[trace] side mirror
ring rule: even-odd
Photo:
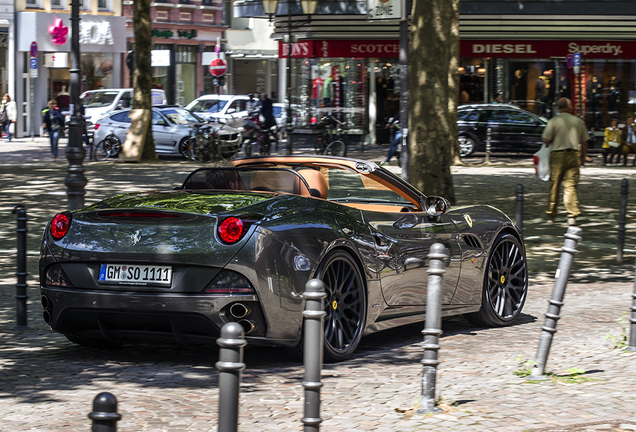
[[[167,124],[165,120],[161,119],[157,121],[156,124],[157,125],[163,126],[167,126]]]
[[[228,114],[232,114],[236,112],[236,108],[230,108],[225,112]]]
[[[425,201],[425,209],[426,213],[430,216],[440,216],[447,213],[451,209],[451,205],[445,198],[434,196],[428,196]]]

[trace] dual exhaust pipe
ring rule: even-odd
[[[241,303],[235,303],[230,306],[229,311],[230,315],[237,320],[236,322],[244,328],[245,334],[250,334],[258,329],[258,323],[251,319],[245,318],[250,315],[252,311],[250,307]]]
[[[52,303],[49,298],[45,295],[41,295],[41,303],[44,309],[43,313],[43,317],[44,321],[48,324],[50,324],[52,319],[51,315]]]

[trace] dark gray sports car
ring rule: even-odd
[[[231,168],[200,168],[189,175],[178,190],[118,195],[80,210],[56,214],[44,233],[40,261],[41,294],[45,321],[73,342],[89,346],[110,346],[137,340],[174,341],[183,344],[212,343],[225,323],[233,321],[243,325],[248,342],[301,348],[303,293],[307,280],[317,277],[325,282],[328,292],[325,323],[325,360],[343,360],[352,354],[364,334],[424,319],[429,247],[436,242],[444,244],[450,257],[443,280],[443,316],[464,314],[470,322],[483,326],[509,325],[520,313],[527,295],[527,271],[525,249],[518,228],[505,214],[489,206],[476,205],[453,208],[443,197],[427,197],[390,172],[372,162],[340,158],[279,156],[237,160]]]

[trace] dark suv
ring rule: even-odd
[[[487,131],[491,128],[491,152],[513,152],[534,153],[541,147],[541,136],[548,120],[533,113],[512,105],[504,104],[471,104],[458,107],[459,144],[461,157],[467,156],[477,151],[486,151]]]

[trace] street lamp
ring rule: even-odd
[[[291,104],[291,83],[292,69],[291,65],[292,55],[292,30],[303,26],[310,23],[311,17],[315,12],[319,0],[300,0],[303,14],[307,15],[307,19],[303,21],[296,21],[292,26],[291,1],[287,0],[287,33],[288,37],[287,44],[287,59],[286,72],[287,76],[286,81],[286,109],[287,115],[286,126],[287,144],[286,148],[288,156],[293,153],[293,144],[292,140],[293,124],[293,120]],[[265,13],[271,18],[275,15],[279,4],[279,0],[263,0],[263,5]]]
[[[80,75],[79,16],[80,0],[71,0],[71,66],[69,70],[70,76],[70,95],[72,111],[69,123],[69,140],[65,154],[69,162],[65,183],[67,187],[68,202],[67,206],[69,210],[78,209],[84,207],[84,200],[85,192],[84,188],[87,183],[87,179],[84,175],[83,162],[85,155],[85,151],[82,144],[82,136],[85,125],[85,121],[79,110]]]

